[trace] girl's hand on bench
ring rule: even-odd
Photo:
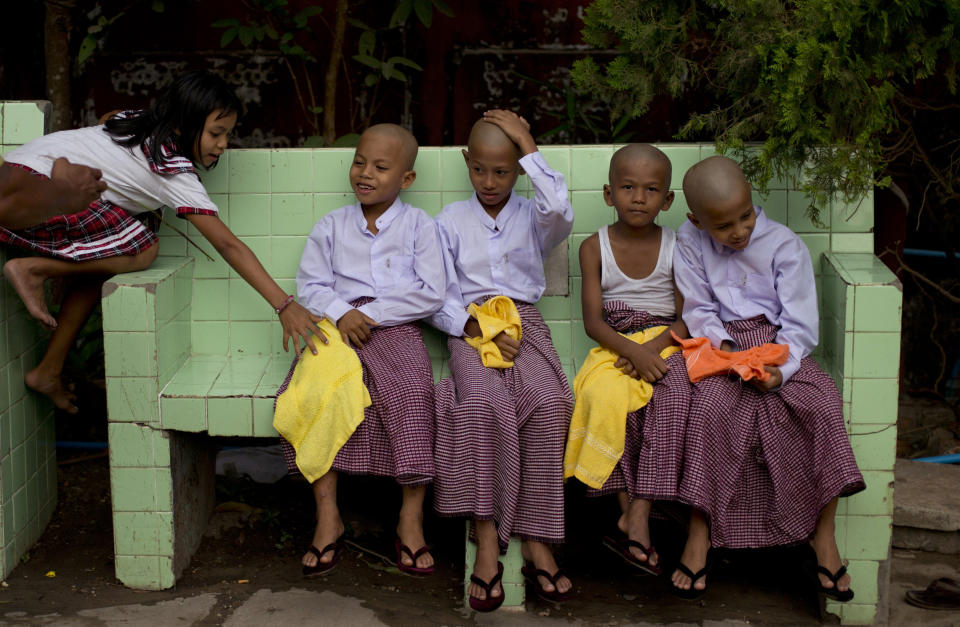
[[[294,300],[282,310],[278,317],[283,327],[283,345],[284,351],[288,351],[288,341],[293,337],[294,349],[299,349],[301,338],[315,356],[318,352],[313,341],[314,335],[324,344],[328,344],[328,340],[323,332],[317,325],[323,318],[315,315]]]

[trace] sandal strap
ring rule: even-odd
[[[847,571],[846,566],[842,565],[834,574],[826,568],[818,564],[818,573],[825,575],[836,586],[839,580]]]
[[[498,572],[491,578],[489,582],[485,581],[474,574],[471,574],[470,581],[484,588],[488,598],[497,598],[492,596],[492,588],[500,581],[503,572],[502,567],[498,566]]]
[[[431,548],[427,545],[423,546],[415,552],[411,551],[411,549],[406,545],[401,543],[399,546],[399,550],[403,553],[407,554],[412,560],[415,563],[418,558],[425,554],[430,552]]]
[[[315,556],[320,564],[321,557],[332,550],[335,556],[340,547],[340,541],[336,541],[329,544],[321,550],[317,549],[313,544],[310,544],[307,551]]]
[[[682,562],[677,562],[677,569],[681,571],[685,575],[691,579],[691,585],[708,573],[709,569],[709,562],[701,569],[695,573]]]

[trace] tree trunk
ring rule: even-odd
[[[338,0],[337,5],[333,41],[331,45],[330,57],[324,83],[323,137],[325,145],[331,146],[336,138],[336,98],[337,76],[342,57],[348,10],[347,0]]]
[[[75,5],[73,0],[46,0],[45,5],[44,48],[47,98],[52,104],[51,132],[72,128],[72,113],[70,91],[70,69],[69,38],[71,27],[71,11]]]

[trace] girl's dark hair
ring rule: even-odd
[[[117,143],[129,147],[145,145],[149,148],[158,147],[164,144],[175,144],[179,154],[193,161],[195,147],[204,127],[207,116],[215,110],[222,109],[222,115],[241,112],[241,103],[229,86],[219,77],[207,71],[198,70],[186,73],[177,78],[169,88],[163,92],[154,105],[134,116],[113,118],[105,122],[105,129]]]

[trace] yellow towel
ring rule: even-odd
[[[372,404],[370,395],[362,380],[362,367],[356,352],[342,340],[339,330],[326,318],[318,325],[328,338],[329,344],[314,341],[319,353],[315,356],[309,349],[304,349],[286,390],[277,397],[273,426],[296,449],[296,463],[303,475],[312,483],[329,471],[336,455],[364,418],[364,409]]]
[[[590,351],[574,380],[574,394],[576,401],[569,429],[564,461],[564,479],[575,477],[591,488],[599,488],[606,482],[623,453],[624,448],[627,414],[645,406],[652,396],[653,388],[651,384],[627,375],[614,365],[620,355],[601,347],[596,347]],[[624,337],[641,344],[651,340],[668,328],[659,325]],[[679,346],[672,345],[661,351],[660,356],[665,359],[680,350]]]
[[[482,363],[485,367],[500,368],[509,368],[513,366],[513,361],[504,360],[500,350],[493,340],[500,332],[504,332],[510,337],[519,341],[522,337],[521,326],[521,318],[514,302],[508,297],[502,295],[493,297],[479,306],[472,303],[467,310],[478,322],[482,333],[481,337],[465,338],[467,343],[477,349],[481,357]]]

